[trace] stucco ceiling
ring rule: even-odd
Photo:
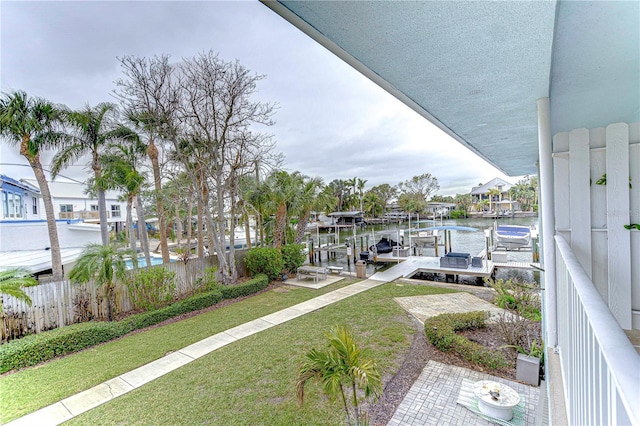
[[[607,109],[609,116],[638,115],[638,51],[632,51],[638,44],[638,2],[620,2],[612,11],[608,2],[562,2],[557,6],[555,1],[506,2],[478,1],[397,1],[375,2],[347,1],[265,1],[266,5],[469,148],[510,176],[537,173],[538,148],[536,99],[551,97],[552,130],[566,130],[599,122],[615,122],[601,114],[608,104],[621,101],[619,95],[615,101],[610,94],[612,90],[622,95],[622,105]],[[621,18],[626,25],[636,23],[632,28],[618,26]],[[606,31],[607,36],[601,39],[600,34]]]

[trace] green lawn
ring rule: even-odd
[[[315,384],[307,390],[308,401],[300,408],[295,400],[295,379],[297,367],[304,353],[312,347],[323,345],[323,332],[335,324],[345,324],[351,327],[361,345],[366,346],[383,373],[394,374],[409,346],[413,329],[404,312],[391,298],[401,296],[441,293],[447,290],[422,286],[386,284],[294,320],[233,343],[109,403],[90,411],[72,421],[78,424],[257,424],[341,424],[343,415],[338,403],[328,403]],[[267,292],[238,303],[183,321],[118,340],[71,356],[0,378],[0,421],[6,422],[109,379],[210,335],[338,288],[352,282],[344,281],[319,291],[289,287]]]

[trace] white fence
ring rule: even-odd
[[[614,123],[605,128],[579,129],[555,134],[553,138],[553,159],[554,169],[556,234],[562,235],[568,242],[587,275],[594,284],[623,329],[640,328],[640,261],[640,231],[624,229],[625,225],[640,223],[640,123]]]
[[[558,340],[565,393],[567,401],[569,424],[582,425],[640,425],[640,357],[621,328],[566,240],[561,236],[556,236],[557,262],[556,266],[558,317]]]
[[[58,282],[51,282],[24,289],[32,301],[32,307],[8,295],[2,295],[3,312],[2,316],[3,324],[1,334],[2,342],[25,335],[52,329],[78,322],[87,321],[94,318],[103,319],[107,317],[107,307],[106,298],[101,288],[97,288],[92,282],[81,285],[73,284],[68,280]],[[156,265],[176,273],[176,297],[180,297],[191,293],[195,290],[197,278],[202,276],[206,268],[217,265],[217,259],[214,255],[202,259],[192,258],[187,263],[181,262],[175,262],[165,265]],[[129,296],[128,289],[123,285],[117,285],[115,291],[115,308],[117,312],[130,312],[134,307]]]

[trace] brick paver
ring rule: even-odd
[[[460,367],[429,361],[421,374],[398,407],[388,426],[435,425],[463,425],[467,426],[476,425],[490,425],[494,424],[481,418],[466,408],[456,403],[463,378],[474,381],[485,380],[493,380],[510,386],[525,398],[526,423],[531,425],[535,424],[540,391],[540,388],[530,386]]]

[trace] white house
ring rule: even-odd
[[[486,183],[472,188],[471,195],[473,204],[476,205],[483,200],[490,200],[491,204],[497,203],[509,198],[508,194],[510,189],[513,185],[510,183],[500,178],[497,177]],[[494,195],[489,191],[493,190],[497,193]]]
[[[33,186],[27,183],[19,181],[4,175],[0,174],[0,201],[2,204],[2,212],[0,220],[35,220],[45,216],[41,214],[40,197],[40,191],[37,186]]]
[[[49,186],[57,219],[72,219],[97,220],[99,217],[97,196],[86,193],[86,185],[74,182],[50,181]],[[126,201],[121,200],[121,195],[115,191],[106,191],[106,198],[107,216],[110,223],[126,222]],[[20,182],[33,186],[38,187],[36,179],[21,179]],[[43,210],[44,206],[41,200]]]
[[[640,222],[640,1],[589,1],[465,2],[443,1],[405,2],[322,2],[267,0],[263,3],[462,144],[510,176],[538,174],[544,293],[543,319],[547,357],[550,424],[640,424],[640,358],[629,338],[640,329],[640,230],[624,228]],[[596,185],[606,172],[606,185]]]
[[[50,242],[44,210],[44,204],[36,181],[29,179],[17,180],[0,174],[0,200],[2,204],[2,215],[0,219],[0,270],[22,267],[37,275],[46,274],[51,268]],[[100,229],[97,223],[97,200],[83,193],[85,186],[78,183],[48,182],[53,201],[63,266],[65,272],[70,269],[88,243],[100,243]],[[119,201],[117,193],[109,191],[107,195],[108,216],[110,223],[115,223],[116,228],[126,221],[126,203]]]

